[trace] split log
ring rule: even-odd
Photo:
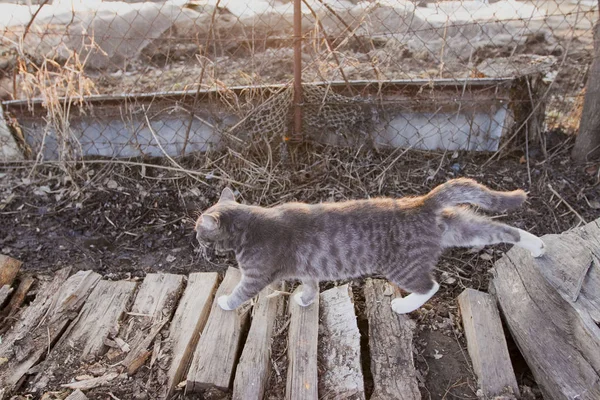
[[[183,287],[183,276],[171,274],[148,274],[141,285],[132,308],[129,321],[124,324],[121,335],[123,340],[128,343],[131,349],[127,354],[121,364],[126,367],[129,375],[133,375],[139,367],[143,365],[151,353],[149,349],[155,337],[170,319],[176,307],[179,296]]]
[[[249,317],[250,304],[246,303],[235,310],[231,311],[222,310],[218,305],[216,299],[222,295],[229,295],[240,280],[242,275],[238,269],[229,267],[225,276],[216,294],[207,323],[198,343],[187,377],[186,392],[199,392],[208,389],[215,389],[221,391],[228,391],[241,344],[242,334]]]
[[[318,374],[317,355],[319,318],[319,296],[317,296],[313,304],[306,307],[302,307],[298,305],[292,296],[289,297],[289,304],[290,322],[288,336],[288,363],[286,393],[286,399],[291,400],[314,400],[318,399]],[[302,290],[301,286],[296,289],[295,294]]]
[[[57,271],[52,282],[41,287],[39,292],[32,304],[25,310],[18,323],[5,336],[0,347],[0,357],[5,357],[9,361],[0,366],[0,386],[11,389],[21,380],[27,371],[42,359],[49,350],[49,346],[55,343],[66,327],[77,315],[91,291],[100,279],[100,275],[90,271],[81,271],[67,279],[70,272],[70,267]]]
[[[185,379],[185,374],[190,363],[195,348],[208,318],[219,277],[217,273],[211,272],[209,273],[196,273],[190,274],[187,286],[171,323],[169,331],[169,339],[172,357],[171,364],[167,374],[167,391],[164,397],[169,399],[178,384]]]
[[[22,262],[20,261],[5,255],[0,255],[0,287],[7,285],[11,286],[14,281],[19,270],[21,268]]]
[[[533,259],[530,254],[522,249],[514,247],[500,260],[495,264],[492,287],[511,333],[529,366],[545,398],[552,399],[600,399],[600,329],[597,325],[599,321],[600,270],[598,238],[600,234],[600,219],[580,230],[559,235],[547,235],[543,237],[548,252],[540,259]]]
[[[369,326],[369,346],[371,357],[371,368],[374,384],[374,389],[371,400],[390,399],[412,400],[421,398],[417,380],[413,356],[413,336],[416,325],[407,315],[398,315],[391,309],[391,300],[401,295],[397,288],[383,280],[377,279],[367,279],[364,289],[366,304],[366,310]]]
[[[466,289],[458,298],[469,354],[473,363],[473,367],[479,381],[479,385],[485,396],[490,398],[504,394],[510,394],[519,396],[519,390],[509,354],[498,310],[494,299],[491,295],[471,289]]]
[[[7,301],[9,297],[13,291],[13,288],[9,285],[5,285],[1,287],[0,288],[0,310],[2,307]]]
[[[59,367],[66,368],[62,361],[66,358],[71,356],[72,360],[68,368],[74,371],[79,365],[78,360],[89,361],[103,354],[106,347],[104,343],[110,332],[115,329],[124,313],[136,287],[136,283],[127,281],[107,281],[103,280],[98,282],[77,317],[52,350],[41,371],[33,380],[33,391],[41,390],[52,383],[55,379],[54,373]]]
[[[352,290],[349,285],[343,285],[324,291],[320,296],[320,320],[318,352],[319,356],[319,364],[322,368],[322,373],[319,380],[319,399],[330,400],[339,399],[360,400],[365,399],[364,380],[361,363],[360,338],[354,306]]]
[[[89,400],[81,390],[78,389],[73,392],[67,397],[66,396],[65,400]]]
[[[125,374],[120,374],[116,372],[111,372],[102,376],[65,384],[63,384],[60,386],[71,389],[84,390],[88,390],[99,387],[114,384],[112,381],[118,378],[124,379],[128,376]]]
[[[12,297],[10,302],[6,308],[3,312],[4,315],[9,317],[15,315],[23,303],[28,292],[35,281],[33,277],[27,274],[21,281],[15,292]]]
[[[272,285],[262,290],[258,297],[257,303],[253,309],[251,325],[240,360],[237,367],[234,383],[232,399],[237,400],[263,400],[271,369],[271,343],[275,321],[283,313],[284,299],[280,294],[271,295],[278,290],[283,290],[282,285]]]

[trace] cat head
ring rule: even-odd
[[[235,197],[233,191],[228,188],[224,188],[217,203],[206,210],[201,214],[196,222],[195,228],[197,241],[202,245],[205,245],[211,243],[227,241],[227,232],[224,228],[223,219],[224,212],[231,208],[231,206],[236,205]]]

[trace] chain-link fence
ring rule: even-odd
[[[435,149],[497,150],[504,140],[520,136],[533,139],[549,128],[576,129],[586,74],[593,52],[592,28],[597,18],[597,3],[587,0],[480,1],[330,0],[180,0],[158,1],[42,0],[0,0],[0,26],[2,33],[0,93],[10,134],[25,157],[74,158],[81,156],[133,157],[147,155],[180,155],[223,147],[275,145],[294,137],[339,145],[364,145]],[[302,72],[302,96],[294,100],[294,70]],[[294,118],[301,114],[302,132],[294,131]],[[299,44],[301,51],[294,59],[294,45]],[[294,18],[294,4],[302,11]],[[10,158],[10,152],[4,149],[4,158]]]

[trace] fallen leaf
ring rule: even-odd
[[[490,254],[484,253],[479,256],[479,257],[484,260],[488,261],[492,260],[492,256]]]
[[[596,175],[597,172],[600,167],[596,165],[592,165],[585,168],[585,172],[590,175]]]
[[[433,356],[434,359],[438,360],[442,358],[443,357],[442,353],[441,355],[437,349],[433,351],[435,351],[435,354]]]
[[[173,255],[169,255],[166,257],[166,261],[170,263],[171,263],[176,260],[176,256],[175,258]]]
[[[596,200],[593,200],[589,202],[590,207],[594,209],[600,209],[600,202]]]
[[[116,189],[118,188],[118,184],[117,182],[113,180],[109,180],[106,185],[110,189]]]
[[[8,358],[4,357],[0,357],[0,366],[1,366],[6,363],[8,362]]]

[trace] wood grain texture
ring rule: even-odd
[[[519,396],[519,390],[509,354],[499,313],[494,299],[491,295],[472,289],[466,289],[458,298],[468,349],[479,384],[485,396],[492,397],[504,394],[511,394]]]
[[[314,303],[306,307],[300,307],[291,295],[288,302],[290,321],[288,336],[288,363],[286,393],[286,400],[318,400],[318,339],[319,317],[319,296],[316,296]],[[294,294],[302,290],[302,285],[295,290]]]
[[[183,287],[184,279],[183,275],[165,274],[148,274],[139,289],[128,319],[121,330],[120,337],[131,347],[121,364],[126,367],[129,375],[133,375],[151,354],[150,347],[156,335],[171,318],[175,310],[179,296]]]
[[[382,279],[367,279],[364,289],[366,304],[366,311],[369,324],[369,346],[371,357],[371,370],[374,382],[374,390],[370,400],[398,399],[403,400],[421,399],[413,357],[413,339],[415,324],[407,315],[399,315],[391,310],[391,300],[399,296],[399,290]]]
[[[78,390],[73,391],[70,395],[65,398],[65,400],[89,400],[81,390],[77,389]]]
[[[76,319],[62,336],[45,361],[43,369],[33,380],[32,390],[42,390],[55,380],[54,372],[59,368],[64,367],[63,362],[68,356],[72,360],[68,368],[75,371],[81,361],[90,361],[103,354],[106,348],[104,343],[110,332],[116,329],[122,316],[125,312],[137,285],[135,282],[123,281],[111,281],[101,280],[95,286]]]
[[[2,307],[7,301],[14,289],[9,285],[5,285],[1,287],[0,288],[0,310]]]
[[[174,316],[170,326],[168,343],[173,357],[167,374],[167,391],[163,397],[169,397],[178,384],[183,381],[201,333],[207,321],[219,279],[218,273],[213,272],[207,273],[194,273],[190,274],[187,285]]]
[[[22,262],[11,257],[4,255],[0,255],[0,287],[7,285],[11,286],[15,279],[19,270],[21,269]]]
[[[320,319],[318,353],[319,357],[319,364],[322,368],[322,372],[319,378],[319,399],[326,400],[344,399],[353,400],[365,400],[364,381],[361,362],[360,336],[356,317],[352,289],[348,284],[329,289],[320,294]]]
[[[526,251],[515,247],[495,264],[492,287],[509,328],[545,397],[551,399],[600,399],[600,341],[600,330],[594,320],[595,306],[587,296],[597,297],[600,293],[596,260],[590,266],[573,264],[588,261],[587,255],[578,254],[592,251],[593,243],[582,243],[566,238],[561,246],[560,239],[553,236],[543,237],[547,244],[547,252],[541,259],[534,259]],[[572,301],[573,293],[562,289],[573,287],[572,271],[584,272],[588,268],[576,301]],[[564,269],[564,286],[557,280]],[[588,229],[593,232],[597,228],[598,220]],[[595,280],[588,279],[595,274]],[[568,236],[576,233],[564,233]]]
[[[271,370],[271,341],[275,322],[284,310],[284,297],[280,295],[269,297],[277,290],[284,290],[282,285],[271,285],[259,293],[257,302],[253,309],[251,326],[237,367],[234,382],[232,400],[262,400],[265,392]]]
[[[42,286],[35,299],[23,313],[17,324],[5,336],[0,347],[0,357],[6,357],[9,361],[0,367],[0,386],[11,388],[18,383],[28,370],[40,361],[49,350],[48,346],[56,341],[66,327],[77,315],[93,288],[100,279],[100,275],[90,271],[81,271],[68,278],[71,268],[66,268],[56,272],[53,281]]]
[[[198,343],[187,377],[186,392],[201,392],[207,389],[215,389],[228,392],[241,345],[242,333],[249,317],[250,304],[246,303],[235,310],[229,311],[222,310],[218,305],[216,299],[222,295],[229,295],[240,280],[242,275],[238,269],[229,267],[223,280],[215,296],[207,323]]]
[[[581,163],[600,157],[600,23],[597,22],[593,29],[594,56],[589,69],[583,107],[578,134],[572,152],[573,159]]]
[[[16,314],[19,309],[23,303],[27,294],[32,286],[35,282],[35,280],[32,276],[28,275],[21,280],[18,286],[9,303],[3,311],[3,315],[10,317]]]

